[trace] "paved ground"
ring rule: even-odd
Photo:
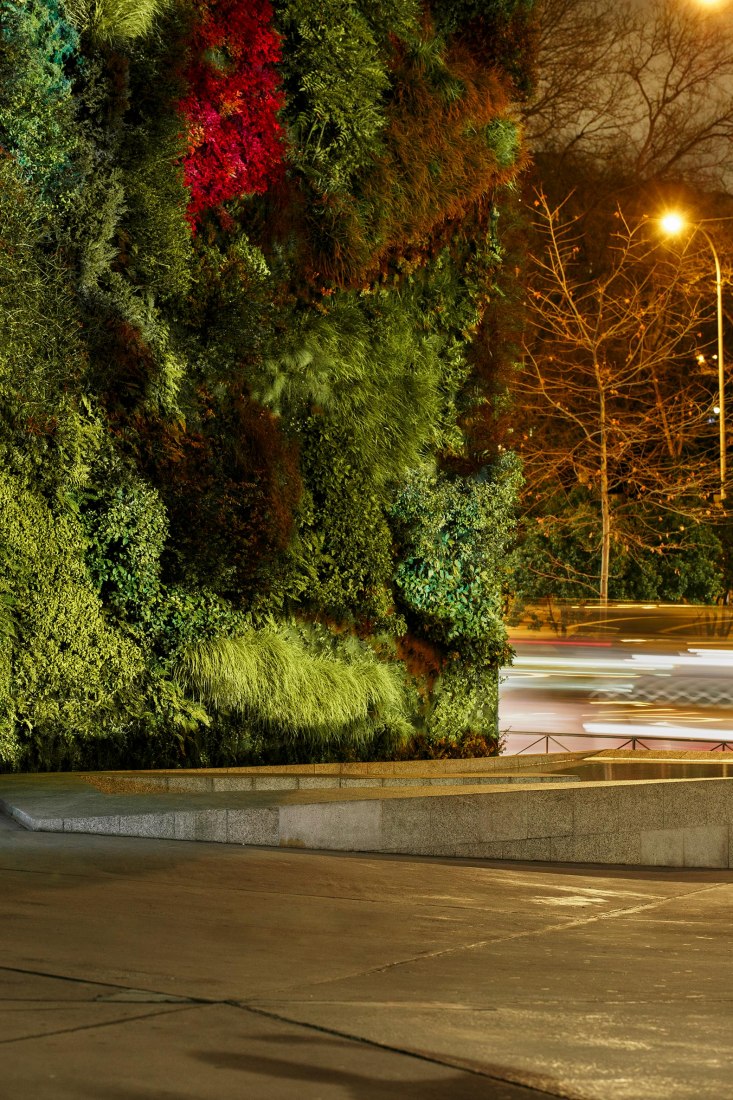
[[[733,911],[733,871],[613,869],[330,854],[129,838],[29,833],[0,817],[0,1099],[39,1100],[454,1100],[521,1100],[549,1096],[595,1100],[671,1100],[733,1097],[730,922]]]

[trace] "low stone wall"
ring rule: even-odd
[[[0,805],[26,828],[229,843],[448,857],[614,864],[727,868],[732,866],[733,778],[676,779],[586,783],[555,775],[521,775],[524,767],[553,767],[590,756],[586,753],[527,757],[507,775],[507,760],[412,762],[406,765],[330,765],[282,769],[234,769],[193,773],[106,773],[102,775],[0,776]],[[707,759],[711,754],[636,753],[632,759]],[[629,754],[601,753],[594,758],[612,759]]]
[[[372,800],[320,808],[293,805],[280,807],[278,844],[314,848],[332,847],[399,853],[477,858],[702,867],[731,867],[730,836],[733,823],[733,778],[580,784],[552,788],[530,787],[446,796]]]

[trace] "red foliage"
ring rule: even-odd
[[[435,645],[425,639],[406,633],[397,640],[396,649],[397,655],[403,662],[409,674],[415,682],[419,692],[423,697],[427,697],[431,691],[446,662],[446,657]]]
[[[192,60],[184,74],[189,90],[178,106],[188,122],[189,151],[184,163],[185,180],[191,195],[187,216],[194,225],[204,211],[234,197],[265,191],[271,182],[282,174],[282,132],[276,116],[283,102],[276,65],[280,58],[280,38],[272,26],[272,11],[269,0],[211,0],[203,6],[201,20],[194,28],[190,44]]]

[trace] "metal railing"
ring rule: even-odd
[[[629,747],[633,750],[638,748],[650,750],[650,746],[644,743],[648,741],[661,741],[679,743],[688,745],[711,744],[711,748],[705,751],[733,751],[733,740],[724,739],[718,740],[713,737],[707,740],[700,738],[685,738],[666,735],[632,735],[625,739],[623,734],[586,734],[574,733],[565,736],[573,739],[582,741],[613,740],[622,742],[614,747],[621,750]],[[538,736],[531,744],[510,755],[521,755],[528,752],[538,745],[544,745],[544,751],[547,755],[552,751],[549,747],[551,743],[564,752],[585,751],[581,749],[572,749],[563,744],[558,737],[548,734]],[[508,736],[534,736],[513,730],[508,732]]]

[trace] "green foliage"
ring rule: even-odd
[[[10,158],[0,156],[0,312],[3,322],[0,328],[0,387],[11,387],[29,406],[28,415],[39,415],[42,408],[49,413],[63,381],[68,384],[78,371],[75,362],[81,358],[82,351],[78,335],[78,318],[65,264],[57,255],[46,255],[42,246],[44,233],[43,214],[35,188],[21,181],[19,168]]]
[[[679,515],[637,504],[620,523],[612,544],[609,577],[609,599],[681,601],[714,603],[724,590],[723,547],[715,529],[694,520],[684,520]],[[597,508],[584,491],[577,490],[570,496],[566,517],[528,517],[523,522],[519,543],[511,558],[511,591],[522,598],[533,600],[551,595],[560,598],[586,598],[597,594],[600,571],[600,519]]]
[[[500,118],[492,121],[485,127],[484,134],[488,147],[493,150],[499,167],[508,168],[517,162],[520,151],[520,135],[517,123],[510,119]]]
[[[382,151],[381,135],[386,123],[383,102],[390,83],[384,61],[379,55],[371,26],[353,0],[290,0],[279,10],[279,27],[285,38],[283,64],[287,106],[284,112],[291,149],[291,159],[318,191],[326,193],[347,190],[354,174],[371,163]]]
[[[144,289],[138,289],[118,271],[111,271],[99,286],[85,297],[85,332],[90,363],[85,379],[85,386],[99,396],[110,413],[127,416],[135,412],[160,413],[170,416],[180,415],[179,390],[186,376],[186,359],[168,323],[151,296]]]
[[[427,452],[460,446],[460,434],[456,427],[455,392],[466,374],[465,359],[444,354],[444,341],[425,328],[425,321],[414,304],[411,309],[395,294],[380,292],[370,295],[337,294],[324,311],[302,310],[281,340],[277,356],[266,365],[266,373],[257,394],[264,403],[292,418],[314,405],[340,428],[349,463],[366,472],[376,487],[400,477],[405,469],[418,464]]]
[[[12,656],[11,679],[17,737],[22,744],[31,741],[38,747],[48,741],[101,736],[119,721],[127,692],[133,692],[144,667],[139,648],[108,625],[84,564],[84,538],[70,517],[52,512],[43,500],[12,477],[0,476],[0,542],[5,548],[3,581],[13,597],[16,638]]]
[[[534,65],[537,22],[533,15],[537,0],[434,0],[431,5],[439,32],[450,36],[454,35],[464,41],[485,64],[500,67],[511,79],[516,93],[523,98],[531,94],[535,80]]]
[[[185,137],[179,119],[172,113],[135,131],[126,154],[127,166],[123,177],[126,199],[126,214],[123,221],[125,244],[126,274],[132,281],[143,285],[161,301],[184,298],[191,286],[194,259],[190,227],[186,218],[188,194],[184,186],[182,160],[186,147]]]
[[[492,660],[500,660],[506,655],[506,635],[502,619],[503,559],[511,533],[520,477],[514,457],[505,455],[485,480],[475,479],[450,480],[422,468],[410,476],[391,510],[404,551],[394,578],[405,606],[419,618],[427,635],[447,646],[458,646]]]
[[[231,604],[206,588],[186,589],[170,584],[161,590],[156,608],[156,615],[150,631],[161,666],[168,675],[180,660],[183,653],[198,644],[205,644],[221,639],[235,636],[250,627],[250,617],[232,608]]]
[[[439,747],[446,756],[451,745],[459,750],[467,741],[477,748],[476,741],[482,737],[485,741],[488,752],[497,751],[498,737],[497,717],[498,713],[498,675],[496,667],[484,663],[474,664],[453,660],[444,670],[435,687],[434,702],[426,723],[427,743]]]
[[[157,492],[127,470],[112,455],[94,471],[96,485],[86,492],[81,514],[88,541],[86,560],[91,576],[105,603],[132,622],[143,623],[150,620],[160,595],[160,560],[168,531],[167,515]]]
[[[177,766],[494,751],[493,669],[505,650],[500,616],[501,562],[510,525],[514,474],[507,463],[487,477],[458,477],[479,464],[468,453],[464,427],[485,416],[485,393],[468,348],[495,293],[497,189],[512,178],[522,155],[509,97],[522,3],[463,4],[455,26],[437,3],[438,32],[417,0],[274,0],[275,22],[282,34],[289,169],[262,197],[245,196],[208,211],[191,234],[183,164],[192,141],[180,114],[192,8],[163,0],[25,0],[0,0],[0,767]]]
[[[409,40],[419,32],[421,17],[421,6],[419,0],[358,0],[358,8],[368,23],[379,47],[385,50],[389,49],[390,40],[398,39]]]
[[[245,233],[241,232],[230,237],[223,246],[197,238],[195,245],[195,266],[196,296],[189,303],[188,322],[195,329],[205,356],[207,377],[216,379],[229,378],[241,372],[243,363],[255,362],[272,341],[275,311],[272,300],[277,291],[277,285],[261,249],[250,241]],[[259,397],[254,376],[248,377],[248,382]]]
[[[56,0],[3,0],[0,9],[2,17],[2,50],[0,54],[0,144],[16,158],[25,178],[33,182],[48,211],[56,216],[69,208],[78,182],[75,164],[78,142],[74,126],[75,106],[68,70],[77,48],[77,34],[61,15]]]
[[[10,589],[9,574],[11,561],[8,546],[0,541],[0,768],[12,767],[18,762],[20,755],[20,747],[15,730],[15,713],[12,697],[12,684],[11,677],[12,669],[13,649],[17,636],[15,617],[15,600]]]
[[[51,498],[83,482],[88,461],[96,446],[94,438],[97,429],[79,414],[75,389],[85,366],[85,350],[80,338],[80,322],[72,287],[69,266],[57,252],[47,252],[43,245],[44,217],[35,188],[22,180],[19,167],[10,157],[0,157],[0,377],[0,465],[8,472],[13,472]]]
[[[142,459],[154,485],[158,488],[170,515],[171,543],[168,559],[169,578],[181,584],[211,588],[242,606],[258,594],[265,598],[272,584],[283,582],[282,572],[289,570],[288,549],[295,530],[295,516],[302,490],[296,448],[274,416],[251,399],[225,391],[214,396],[201,388],[199,409],[192,409],[191,424],[153,422],[140,444]]]
[[[122,221],[120,239],[120,261],[127,277],[157,299],[159,304],[170,304],[177,312],[191,289],[195,262],[191,229],[186,216],[190,196],[185,185],[183,163],[188,147],[188,138],[184,121],[175,106],[187,90],[182,75],[181,43],[193,10],[185,6],[166,3],[164,15],[154,35],[135,46],[127,78],[127,92],[130,103],[114,163],[121,168],[125,194],[125,215]]]
[[[512,148],[519,153],[509,100],[510,81],[500,69],[484,63],[471,52],[470,44],[457,42],[446,48],[443,40],[427,31],[405,43],[397,43],[392,67],[393,91],[385,108],[387,120],[381,155],[354,176],[350,194],[333,192],[312,208],[309,218],[312,242],[311,278],[315,285],[359,287],[417,257],[432,257],[442,248],[448,226],[458,226],[516,174],[520,161],[508,158]]]
[[[531,9],[535,0],[433,0],[431,7],[439,26],[446,31],[453,32],[477,19],[491,20],[495,23],[508,20],[519,11]]]
[[[333,422],[316,416],[304,427],[302,454],[303,469],[310,496],[302,511],[299,539],[310,552],[311,576],[305,598],[315,608],[320,607],[337,620],[378,623],[382,629],[400,630],[402,619],[393,620],[392,571],[392,537],[385,517],[385,497],[349,458],[351,442],[346,431]]]
[[[124,45],[149,34],[157,20],[169,5],[171,0],[65,0],[65,8],[70,18],[79,30],[87,32],[95,42],[111,45]]]
[[[397,726],[408,732],[409,724],[404,716],[405,690],[398,670],[378,660],[371,649],[351,636],[335,637],[319,626],[271,621],[258,628],[252,627],[238,637],[197,644],[185,653],[178,673],[182,681],[218,708],[238,711],[257,723],[273,728],[282,736],[290,738],[308,737],[326,743],[368,740],[381,725]]]

